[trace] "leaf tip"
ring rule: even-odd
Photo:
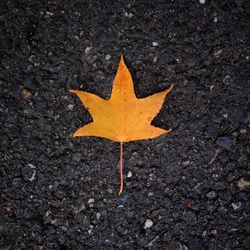
[[[120,59],[120,64],[125,64],[124,59],[124,57],[122,53],[121,52]]]
[[[169,92],[173,89],[174,85],[175,84],[171,84],[169,88],[166,90]]]

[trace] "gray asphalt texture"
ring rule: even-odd
[[[249,21],[247,17],[250,9],[248,0],[207,1],[84,1],[76,0],[66,1],[3,0],[0,4],[0,119],[1,125],[0,154],[0,250],[33,249],[37,250],[104,249],[233,250],[250,249],[250,215],[249,192],[250,182],[249,161],[250,95],[249,66],[250,50],[248,40]],[[172,128],[173,132],[155,139],[133,142],[124,144],[124,168],[125,188],[122,196],[116,196],[119,189],[119,144],[105,139],[92,137],[72,138],[72,132],[91,121],[91,116],[74,95],[69,93],[70,88],[88,91],[105,98],[110,96],[113,82],[121,52],[133,77],[136,95],[142,97],[161,91],[173,83],[174,87],[153,124],[165,129]]]

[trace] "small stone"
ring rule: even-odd
[[[101,213],[97,212],[96,215],[97,220],[99,220],[101,216]]]
[[[216,16],[214,19],[214,23],[217,23],[218,22],[218,18]]]
[[[226,75],[223,80],[223,83],[228,85],[232,83],[232,79],[230,75]]]
[[[214,52],[214,56],[217,58],[222,54],[223,50],[221,49],[219,50]]]
[[[87,204],[92,204],[96,201],[94,200],[96,199],[92,198],[88,200]]]
[[[89,225],[89,228],[88,233],[91,234],[94,227],[93,225]]]
[[[152,42],[152,45],[155,47],[159,45],[160,44],[156,42]]]
[[[207,231],[203,231],[201,235],[202,238],[206,238],[207,234]]]
[[[30,63],[34,63],[35,57],[34,55],[30,55],[28,59],[28,60]]]
[[[34,181],[37,171],[36,173],[36,167],[33,165],[29,163],[30,164],[28,164],[22,168],[22,174],[25,180],[27,180],[31,182]]]
[[[237,137],[238,136],[238,132],[236,131],[232,133],[233,138],[234,137]]]
[[[88,54],[92,48],[93,47],[86,47],[85,52],[85,54]]]
[[[127,175],[127,178],[131,178],[132,176],[132,172],[130,170]]]
[[[5,207],[5,212],[7,213],[11,213],[12,211],[11,207]]]
[[[46,11],[46,15],[49,16],[53,16],[55,14],[52,12]]]
[[[51,222],[52,218],[51,214],[52,214],[50,210],[47,210],[44,216],[44,224],[47,224]]]
[[[109,54],[108,53],[105,57],[105,60],[110,60],[111,59],[111,55]]]
[[[58,225],[58,221],[55,217],[55,219],[51,219],[50,223],[53,225],[57,226]]]
[[[200,4],[205,4],[205,0],[199,0]]]
[[[112,194],[113,192],[113,190],[110,186],[107,190],[108,193]]]
[[[190,161],[188,160],[183,162],[182,161],[182,166],[185,166],[183,167],[190,165]]]
[[[244,128],[240,129],[240,131],[241,134],[246,134],[247,132],[248,131]]]
[[[247,180],[243,178],[239,178],[241,179],[238,181],[238,187],[241,189],[243,189],[250,186],[250,180]]]
[[[28,97],[32,96],[32,93],[29,91],[25,89],[24,88],[21,92],[22,97],[25,99],[30,98]]]
[[[148,219],[145,221],[144,228],[145,229],[149,228],[153,226],[153,221],[150,219]]]
[[[132,15],[134,14],[130,13],[125,12],[125,14],[124,12],[125,16],[130,18],[134,16]]]
[[[85,207],[84,203],[82,203],[77,206],[76,207],[72,206],[73,210],[73,213],[77,215],[77,213],[78,215],[81,211],[86,210],[86,205]]]
[[[73,110],[74,106],[73,104],[69,104],[68,106],[69,110]]]
[[[217,196],[215,191],[212,191],[208,192],[206,196],[210,199],[212,199],[216,197]]]
[[[122,235],[126,235],[128,232],[128,230],[123,226],[121,225],[117,227],[117,231]]]
[[[229,136],[221,136],[217,138],[216,143],[217,145],[227,149],[228,150],[230,150],[234,142],[233,141],[231,137]]]
[[[179,250],[188,250],[188,247],[184,244],[179,243],[178,246],[179,244]]]
[[[217,235],[217,230],[215,229],[211,231],[211,234],[215,236]]]
[[[231,203],[232,208],[235,210],[239,209],[241,206],[241,202],[237,202],[239,203]]]

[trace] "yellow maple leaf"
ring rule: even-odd
[[[122,143],[132,141],[153,138],[171,131],[171,129],[165,130],[151,125],[151,121],[159,112],[166,96],[174,86],[172,85],[164,91],[152,95],[145,98],[138,99],[135,95],[132,78],[130,73],[124,62],[122,54],[113,85],[112,92],[110,99],[106,100],[94,94],[88,92],[76,90],[70,90],[70,92],[77,94],[83,104],[88,109],[94,121],[86,125],[76,131],[73,136],[93,136],[106,138],[120,143],[121,147],[120,168],[121,185],[119,194],[121,194],[123,188],[122,173]]]

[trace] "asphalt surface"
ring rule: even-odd
[[[250,208],[249,195],[250,179],[249,164],[250,146],[249,142],[250,114],[249,66],[250,50],[248,40],[249,21],[248,17],[250,8],[248,0],[200,1],[41,1],[28,0],[9,1],[3,0],[0,4],[0,116],[1,128],[0,151],[1,155],[0,180],[0,250],[21,249],[49,250],[54,249],[104,249],[235,250],[250,249]],[[124,144],[124,194],[117,196],[119,188],[119,144],[105,139],[92,137],[72,138],[72,132],[91,121],[91,116],[76,97],[68,92],[70,88],[88,91],[105,98],[110,96],[112,84],[121,52],[133,76],[137,97],[144,97],[165,89],[172,82],[174,87],[153,124],[162,128],[172,128],[173,132],[155,139],[133,142]]]

